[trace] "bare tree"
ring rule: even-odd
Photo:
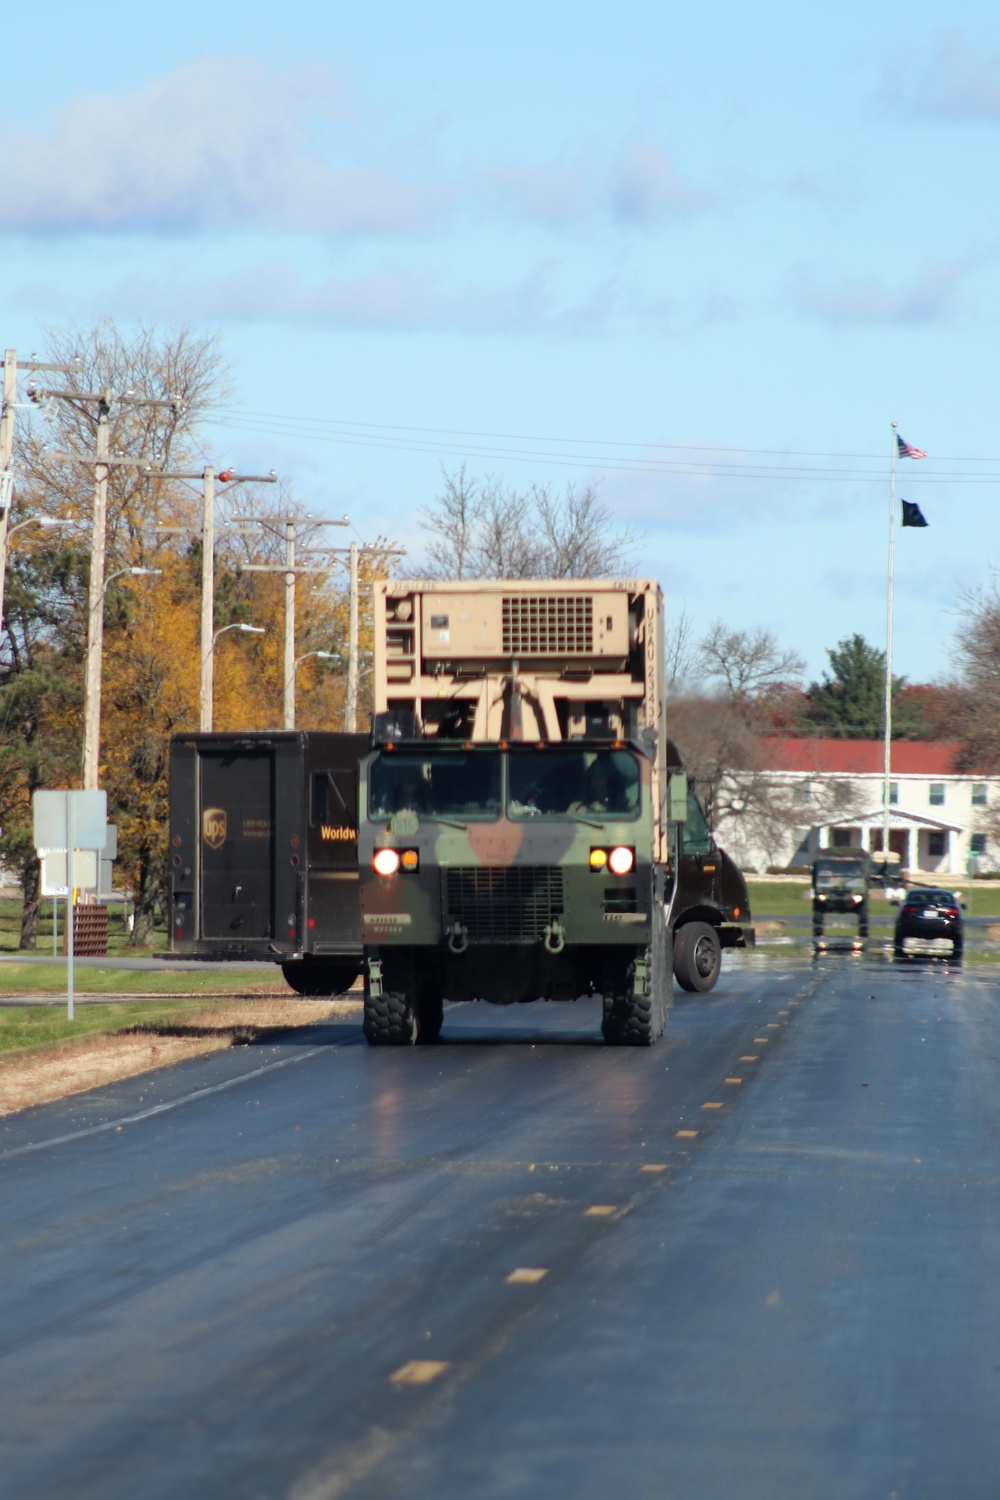
[[[688,687],[695,672],[697,649],[694,640],[694,626],[685,603],[675,621],[665,625],[665,676],[667,691],[671,697],[680,693]]]
[[[805,661],[796,651],[780,647],[773,633],[761,628],[752,631],[731,629],[717,619],[699,646],[699,666],[707,678],[721,680],[727,695],[732,702],[742,702],[753,696],[762,694],[800,676],[805,670]]]
[[[443,492],[420,513],[420,522],[432,536],[423,570],[429,578],[567,578],[617,575],[624,570],[640,539],[629,527],[617,528],[611,511],[599,503],[595,485],[581,490],[570,484],[561,495],[542,484],[521,492],[492,477],[481,481],[468,476],[464,466],[452,474],[445,473]]]

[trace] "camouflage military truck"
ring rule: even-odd
[[[814,940],[823,939],[825,917],[829,914],[848,914],[857,916],[859,938],[867,938],[869,934],[868,892],[869,888],[869,857],[866,851],[858,849],[822,850],[814,859],[812,881],[812,929]]]
[[[172,739],[170,767],[171,951],[194,958],[235,961],[266,960],[280,964],[286,981],[299,993],[322,996],[348,988],[361,971],[362,951],[358,896],[357,825],[359,763],[371,746],[367,735],[295,731],[180,735]]]
[[[373,1045],[433,1040],[441,1029],[444,999],[481,999],[497,1004],[601,994],[603,1036],[611,1044],[651,1045],[663,1031],[675,967],[686,988],[706,991],[717,978],[722,945],[745,945],[749,906],[742,876],[714,845],[676,755],[667,746],[663,682],[662,598],[655,582],[532,581],[459,583],[377,582],[375,589],[375,749],[362,765],[359,819],[359,865],[365,985],[364,1033]]]

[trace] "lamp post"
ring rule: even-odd
[[[290,722],[286,721],[284,728],[289,729],[295,729],[296,702],[295,697],[297,668],[302,661],[311,658],[323,660],[337,660],[336,653],[320,650],[314,650],[304,653],[295,659],[292,666],[290,704]]]
[[[119,577],[129,575],[137,577],[161,575],[162,570],[134,566],[117,570],[102,581],[100,593],[93,603],[90,613],[85,673],[83,790],[98,790],[103,660],[103,611],[107,590],[112,582]]]
[[[213,633],[209,653],[214,668],[214,655],[217,641],[221,635],[234,630],[244,633],[259,635],[266,633],[265,627],[255,627],[249,624],[239,622],[222,627]],[[208,701],[206,714],[206,704],[202,704],[201,727],[203,732],[211,732],[213,728],[214,710],[214,701]],[[212,678],[214,698],[214,672]]]

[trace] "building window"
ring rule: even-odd
[[[987,805],[987,783],[973,783],[971,791],[971,800],[973,806],[983,806]]]
[[[931,858],[944,856],[946,850],[946,834],[942,831],[931,831],[928,836],[928,854]]]
[[[890,781],[889,786],[889,796],[888,800],[890,805],[897,805],[899,800],[899,786],[898,782]],[[883,782],[882,793],[882,798],[884,802],[885,792],[884,784]]]
[[[945,802],[945,783],[929,783],[929,803],[933,806],[942,806]]]
[[[984,833],[973,833],[970,839],[970,853],[974,855],[985,855],[987,847],[987,835]]]
[[[837,848],[846,848],[851,847],[851,829],[832,829],[832,847]]]

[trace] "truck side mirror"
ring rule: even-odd
[[[669,779],[668,804],[668,818],[671,823],[685,823],[687,819],[688,785],[687,773],[681,771],[673,771]]]

